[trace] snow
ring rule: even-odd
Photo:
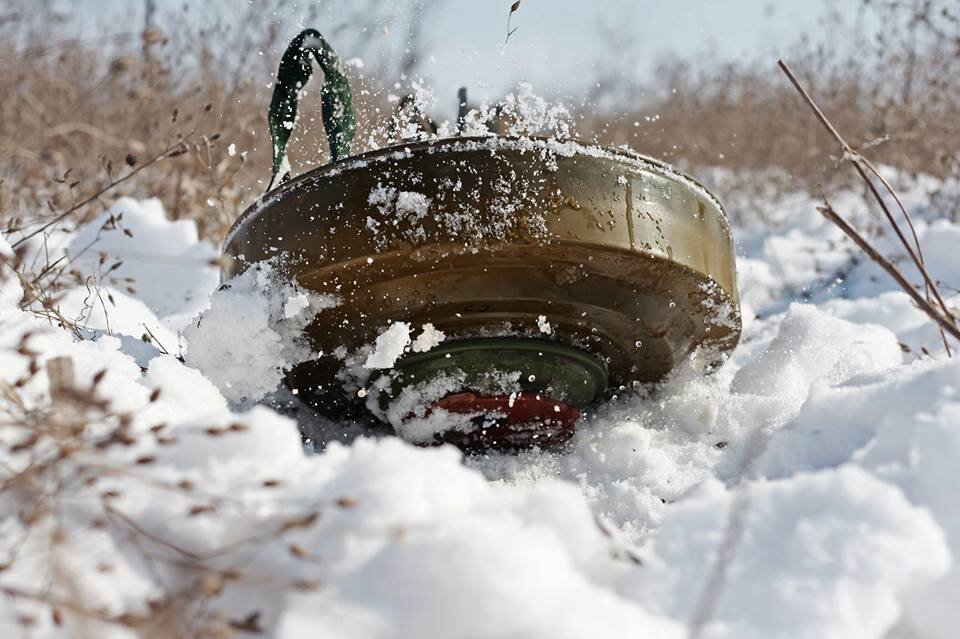
[[[419,222],[427,215],[431,200],[421,193],[415,192],[402,191],[397,194],[396,206],[397,212],[406,217],[408,217],[414,222]]]
[[[398,191],[394,188],[377,185],[368,195],[368,203],[376,205],[379,211],[384,216],[383,222],[367,217],[366,226],[377,234],[380,230],[381,224],[385,223],[390,226],[402,228],[402,235],[411,241],[422,241],[425,237],[422,222],[427,215],[431,204],[431,199],[421,193],[409,191]],[[376,235],[380,248],[386,246],[387,237]]]
[[[550,324],[547,320],[546,316],[540,314],[537,319],[537,327],[540,332],[548,335],[552,333],[552,328]]]
[[[108,287],[89,289],[85,287],[77,287],[68,291],[63,297],[60,303],[60,308],[64,316],[95,333],[113,334],[140,340],[159,349],[176,354],[180,352],[180,340],[176,332],[163,323],[144,302],[119,290]]]
[[[4,237],[0,234],[0,318],[6,310],[17,305],[23,296],[23,290],[19,281],[12,269],[12,263],[15,257],[12,249]]]
[[[843,466],[812,474],[798,473],[788,481],[756,481],[747,487],[748,509],[744,526],[745,547],[729,562],[729,577],[716,602],[716,613],[703,629],[704,636],[769,637],[882,636],[902,612],[898,596],[912,586],[943,575],[951,562],[942,531],[927,511],[911,505],[900,490],[859,468]],[[708,577],[731,511],[739,508],[734,493],[715,480],[709,480],[670,511],[650,551],[645,568],[625,577],[624,593],[656,612],[677,618],[692,618],[701,593],[712,586]]]
[[[438,345],[445,339],[446,335],[441,331],[436,329],[432,323],[424,323],[421,332],[411,344],[411,350],[414,352],[426,352],[432,349]]]
[[[186,363],[199,370],[218,387],[229,401],[243,405],[260,400],[277,389],[285,374],[296,363],[312,359],[315,355],[302,335],[305,328],[313,318],[313,314],[302,312],[309,307],[319,310],[335,306],[338,302],[332,297],[305,293],[294,283],[288,283],[271,263],[261,263],[250,267],[242,274],[221,287],[210,296],[210,306],[184,329],[183,336],[187,343]]]
[[[120,281],[134,289],[132,295],[143,302],[175,329],[183,328],[187,320],[205,307],[210,292],[218,285],[217,251],[209,242],[199,240],[195,222],[191,220],[168,221],[161,202],[156,199],[137,201],[123,197],[110,209],[77,231],[66,249],[73,265],[89,277],[100,280],[108,286]],[[108,265],[121,260],[122,266],[103,277],[101,254],[108,256]],[[109,224],[111,219],[120,220],[115,224]]]
[[[136,620],[133,626],[86,619],[63,608],[59,627],[45,602],[7,595],[0,605],[0,636],[23,636],[18,618],[31,617],[33,637],[138,637],[164,612],[205,622],[215,637],[248,618],[272,637],[687,637],[954,637],[960,584],[960,517],[954,492],[960,455],[960,358],[947,358],[937,332],[901,291],[815,212],[818,196],[799,193],[757,202],[727,202],[734,218],[745,325],[742,343],[721,370],[706,378],[684,365],[659,388],[626,391],[586,416],[568,450],[463,457],[455,448],[419,448],[394,437],[358,436],[349,443],[329,442],[320,454],[307,455],[279,384],[290,365],[314,354],[300,336],[315,312],[338,303],[285,281],[275,264],[259,264],[218,289],[214,247],[199,240],[192,222],[169,220],[157,200],[124,200],[62,241],[88,284],[65,291],[60,308],[83,325],[78,336],[18,307],[23,292],[8,263],[15,236],[0,242],[0,482],[25,469],[37,469],[36,481],[0,493],[0,587],[69,600],[79,590],[87,607]],[[929,178],[896,176],[912,211],[930,272],[955,287],[960,279],[960,225],[934,217]],[[129,413],[130,445],[86,447],[60,459],[47,475],[32,454],[58,460],[52,437],[33,449],[15,449],[27,434],[23,411],[52,420],[87,420],[99,438]],[[389,368],[405,351],[426,352],[445,338],[434,326],[387,325],[358,361],[371,369]],[[78,388],[89,389],[97,372],[107,371],[94,392],[110,409],[51,410],[50,360],[70,357]],[[840,193],[830,199],[862,229],[879,224],[858,193]],[[442,379],[397,400],[384,417],[397,424],[425,394],[445,392]],[[384,189],[382,204],[416,215],[427,202]],[[437,427],[412,420],[402,434],[412,441]],[[889,237],[877,240],[886,253],[898,253]],[[422,420],[454,420],[438,410]],[[95,485],[84,481],[97,468]]]
[[[363,366],[368,369],[387,369],[392,367],[404,352],[406,348],[411,342],[410,335],[411,325],[406,322],[393,322],[377,336],[373,352],[368,355]]]
[[[293,318],[299,315],[303,310],[307,309],[310,305],[309,297],[304,293],[300,292],[288,298],[283,307],[284,318],[289,319]]]

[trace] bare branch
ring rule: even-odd
[[[837,226],[851,239],[876,263],[887,272],[914,301],[921,310],[925,312],[938,327],[960,341],[960,329],[954,324],[955,320],[950,315],[945,315],[915,289],[896,266],[876,250],[872,245],[835,211],[829,203],[825,201],[824,206],[817,208],[825,217]]]
[[[957,338],[957,318],[947,306],[936,283],[926,269],[918,237],[909,213],[891,184],[880,175],[879,171],[850,144],[843,137],[801,84],[784,60],[778,60],[778,64],[787,77],[824,127],[842,147],[843,158],[850,161],[876,201],[907,254],[922,276],[926,295],[924,304],[921,308],[930,315],[926,308],[933,308],[934,300],[939,307],[931,317],[938,326],[948,357],[951,353],[944,331]],[[895,269],[897,274],[894,278],[911,296],[919,295],[894,265],[884,258],[860,235],[834,212],[832,216],[824,213],[826,217],[839,226],[841,221],[845,226],[840,226],[860,247],[869,246],[871,251],[864,250],[877,262],[876,256],[883,259],[882,267],[889,272],[888,266]],[[889,208],[886,201],[873,181],[871,175],[877,178],[887,193],[897,204],[911,232],[913,240],[912,245],[906,238]],[[944,325],[950,326],[952,330],[947,330]]]
[[[12,244],[12,248],[15,249],[31,238],[48,229],[83,207],[99,198],[120,184],[126,181],[147,167],[176,152],[186,148],[187,140],[194,134],[192,132],[125,174],[113,180],[90,196],[78,203]]]

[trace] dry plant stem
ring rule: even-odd
[[[785,62],[779,59],[778,64],[805,101],[811,108],[817,118],[843,148],[844,157],[850,160],[878,203],[911,259],[917,266],[927,286],[935,296],[945,313],[951,314],[924,265],[919,243],[911,218],[893,188],[865,158],[845,140],[801,84]],[[878,190],[867,174],[867,169],[879,178],[885,188],[899,205],[913,234],[914,242],[917,248],[916,253],[903,234]]]
[[[842,147],[844,159],[849,159],[877,202],[911,260],[917,267],[923,278],[927,302],[932,302],[934,298],[942,310],[942,315],[938,312],[934,318],[940,329],[941,338],[948,356],[951,352],[942,324],[939,320],[943,320],[956,331],[957,319],[947,306],[937,286],[926,269],[918,237],[910,215],[892,186],[881,176],[878,170],[844,139],[802,85],[785,62],[778,60],[778,64],[790,81],[813,111],[817,118]],[[910,245],[893,216],[882,196],[870,177],[868,171],[878,179],[897,204],[906,220],[912,234],[916,250]],[[896,280],[913,296],[915,292],[912,286]],[[874,249],[871,255],[879,255]],[[947,331],[955,337],[955,332]]]
[[[777,63],[823,125],[843,148],[844,157],[850,160],[876,200],[910,257],[917,265],[927,285],[931,287],[941,305],[948,312],[933,281],[923,264],[923,257],[920,253],[920,243],[909,214],[893,188],[867,160],[843,138],[827,117],[783,60],[779,60]],[[876,187],[870,179],[864,165],[877,177],[899,206],[910,227],[917,250],[915,253],[907,240]]]
[[[914,253],[886,205],[877,189],[867,175],[861,164],[865,160],[858,158],[853,162],[856,169],[868,186],[871,192],[880,205],[888,221],[892,225],[902,244],[907,250],[910,258],[917,266],[923,276],[926,290],[928,295],[932,293],[943,310],[949,316],[950,312],[932,279],[926,270],[923,258],[919,251],[919,242],[914,231],[914,239],[918,247],[918,253]],[[914,228],[911,219],[903,208],[911,230]],[[894,194],[895,199],[899,200],[892,188],[887,186],[888,191]],[[876,175],[876,170],[871,168]]]
[[[888,273],[927,315],[937,324],[939,328],[960,341],[960,331],[955,324],[951,316],[945,315],[915,289],[895,265],[883,256],[851,226],[835,212],[828,202],[817,210],[838,227],[852,240],[875,262]]]
[[[179,554],[189,559],[197,560],[200,556],[151,532],[140,525],[132,519],[123,513],[102,500],[103,511],[108,517],[115,518],[141,536],[159,545],[174,551]]]
[[[194,134],[191,132],[175,143],[131,170],[122,176],[112,181],[87,198],[78,203],[20,239],[11,246],[14,250],[28,240],[58,223],[73,213],[82,208],[129,179],[144,169],[162,159],[177,150],[184,148],[188,139]]]
[[[860,176],[867,185],[875,199],[880,205],[888,221],[894,229],[904,247],[906,247],[913,262],[917,265],[924,277],[924,287],[926,299],[932,301],[931,292],[947,316],[952,318],[952,315],[940,294],[938,287],[932,284],[932,279],[927,272],[914,226],[910,217],[895,191],[873,166],[860,155],[854,157],[853,163]],[[918,254],[914,255],[885,203],[872,181],[868,177],[861,163],[865,164],[882,183],[898,204],[911,229]],[[941,339],[948,357],[952,356],[950,347],[943,330],[940,329]]]

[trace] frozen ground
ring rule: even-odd
[[[263,406],[244,407],[242,399],[269,391],[281,377],[276,362],[296,355],[295,335],[311,306],[336,303],[282,288],[265,270],[218,292],[213,245],[198,240],[193,222],[167,220],[158,200],[119,200],[112,211],[125,214],[113,230],[104,216],[73,235],[58,234],[32,246],[37,267],[66,250],[88,280],[61,300],[63,314],[86,328],[80,338],[16,307],[22,285],[0,265],[0,475],[6,489],[0,498],[0,635],[129,637],[180,635],[182,620],[242,636],[407,638],[502,637],[956,637],[960,590],[960,510],[955,492],[960,461],[960,358],[948,359],[931,324],[878,268],[865,261],[815,212],[816,199],[796,194],[757,202],[727,202],[745,227],[736,229],[745,331],[734,358],[710,379],[682,371],[656,391],[616,398],[582,425],[570,451],[463,459],[454,448],[420,449],[390,437],[329,444],[321,455],[304,456],[295,422]],[[952,296],[960,284],[960,226],[936,219],[927,193],[935,184],[919,178],[902,192],[915,214],[929,269]],[[58,458],[53,437],[22,449],[24,414],[91,423],[103,432],[130,413],[130,445],[93,447]],[[94,392],[110,406],[96,408],[73,399],[76,415],[50,409],[49,361],[71,357],[77,386],[87,389],[98,371],[107,370]],[[861,227],[880,227],[855,193],[840,193],[831,201]],[[56,472],[45,472],[49,459],[59,459]],[[0,239],[4,254],[15,238]]]

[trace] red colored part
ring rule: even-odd
[[[575,425],[581,414],[578,409],[537,393],[523,393],[487,396],[464,392],[450,395],[434,403],[434,407],[460,414],[477,414],[482,421],[482,426],[469,433],[450,433],[446,440],[467,448],[495,448],[506,449],[542,445],[556,445],[569,440],[575,432]]]

